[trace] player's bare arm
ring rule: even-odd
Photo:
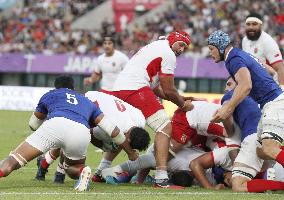
[[[86,77],[84,80],[84,85],[89,85],[94,83],[98,81],[102,78],[102,74],[101,73],[93,72],[90,77]]]
[[[191,161],[190,166],[191,169],[195,177],[202,186],[207,189],[221,189],[226,187],[222,184],[217,185],[215,186],[210,183],[205,174],[205,170],[210,168],[214,166],[214,160],[213,160],[210,152],[207,153]]]
[[[32,128],[30,129],[34,131],[38,129],[44,121],[45,120],[47,115],[43,113],[37,112],[35,111],[32,115],[29,121],[29,127]]]
[[[170,101],[174,103],[184,111],[188,111],[193,109],[193,106],[190,100],[186,100],[186,102],[181,95],[179,95],[177,90],[174,85],[174,77],[172,76],[160,76],[160,85],[164,95],[165,95],[166,98],[165,99]]]
[[[102,114],[100,114],[95,120],[95,124],[96,124],[107,133],[110,135],[114,142],[118,145],[128,154],[128,158],[133,161],[134,159],[135,161],[138,157],[136,151],[131,148],[128,140],[126,140],[124,133],[122,133],[118,127],[111,123],[111,122],[107,117]]]
[[[252,87],[251,77],[250,74],[249,70],[245,67],[243,67],[239,69],[235,75],[235,79],[237,83],[237,85],[234,91],[232,98],[218,110],[216,114],[214,115],[212,120],[210,121],[213,122],[220,122],[226,119],[230,116],[231,116],[234,111],[234,110],[239,103],[249,94]]]

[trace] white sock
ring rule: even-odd
[[[160,179],[168,179],[168,176],[167,171],[163,170],[156,170],[155,173],[155,177],[156,181],[158,179],[162,180]]]
[[[57,167],[56,171],[62,173],[60,174],[65,174],[65,171],[62,164],[59,163]]]
[[[50,152],[49,150],[45,155],[44,158],[45,156],[46,161],[49,165],[53,163],[55,160],[51,157]]]
[[[111,167],[112,161],[107,160],[103,158],[102,159],[97,169],[100,170],[107,169],[105,168],[110,168]]]

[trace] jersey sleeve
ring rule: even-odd
[[[167,55],[168,56],[163,56],[161,64],[161,70],[159,75],[161,76],[166,75],[166,76],[168,75],[172,76],[174,75],[174,71],[176,67],[176,58],[175,56]]]
[[[121,58],[122,56],[121,61],[122,59],[121,65],[121,69],[124,69],[129,60],[129,59],[125,54],[121,53]]]
[[[102,68],[102,64],[101,57],[98,57],[97,65],[95,66],[94,71],[95,73],[100,74],[101,74]]]
[[[91,120],[95,120],[102,112],[98,106],[94,103],[92,103],[92,109],[93,111],[91,116]]]
[[[45,94],[40,98],[40,99],[35,110],[37,112],[43,113],[44,114],[48,114],[47,105],[46,107],[46,102],[48,98],[49,94],[49,92]]]
[[[232,96],[233,92],[232,94],[232,91],[228,91],[230,92],[225,93],[221,100],[221,104],[222,104],[226,101],[230,100]]]
[[[270,65],[274,64],[274,63],[282,61],[282,55],[278,46],[276,42],[271,38],[267,39],[266,41],[265,39],[265,43],[264,54],[269,64]]]
[[[223,169],[230,170],[232,167],[231,158],[230,160],[228,149],[227,147],[221,147],[223,148],[218,148],[213,150],[211,153],[211,155],[214,161],[215,166],[219,166],[223,168]]]
[[[247,67],[247,66],[243,60],[243,59],[238,56],[233,57],[230,61],[230,68],[229,66],[228,70],[231,75],[235,75],[239,69],[243,67]]]

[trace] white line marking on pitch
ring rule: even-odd
[[[0,192],[0,196],[7,195],[140,195],[138,196],[143,195],[233,195],[257,195],[257,193],[224,193],[204,192],[167,192],[169,193],[163,192],[124,192],[111,193],[93,192],[80,193],[70,192],[63,193],[65,192],[29,192]],[[273,194],[269,193],[265,194],[262,193],[261,195],[283,195],[281,194]]]

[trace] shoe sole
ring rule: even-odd
[[[88,187],[90,182],[91,176],[91,168],[87,166],[88,167],[85,167],[82,171],[80,175],[80,177],[75,186],[74,189],[79,192],[88,191]]]
[[[154,186],[154,188],[167,189],[181,190],[185,189],[185,187],[174,185],[161,186],[161,185],[154,184],[153,188]]]

